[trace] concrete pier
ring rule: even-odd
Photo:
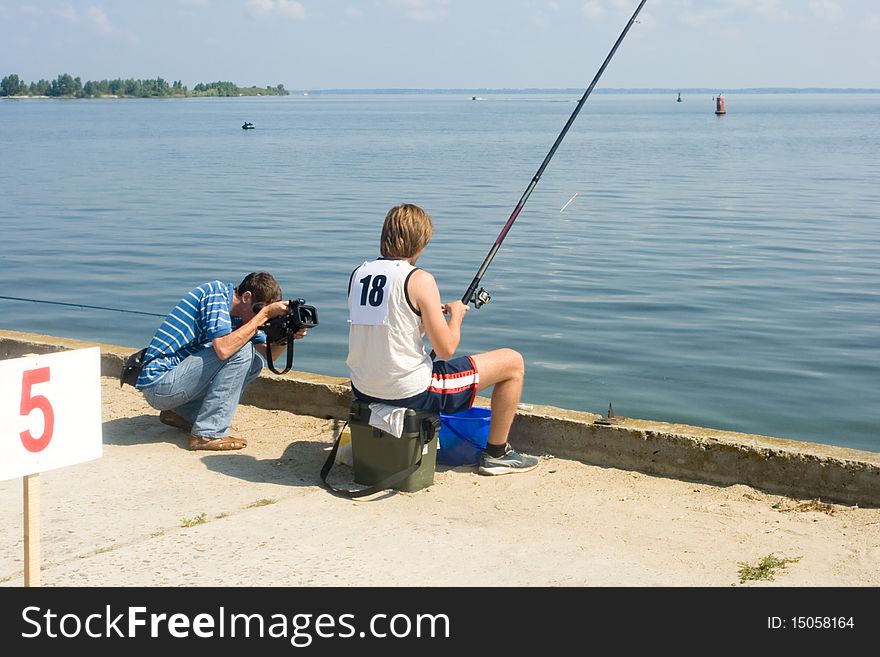
[[[878,456],[803,443],[632,420],[613,426],[596,425],[597,416],[550,408],[523,409],[515,422],[514,446],[539,456],[539,467],[527,474],[481,477],[473,466],[438,466],[431,485],[415,492],[385,491],[353,501],[324,489],[318,476],[348,405],[347,381],[302,373],[261,376],[238,409],[231,430],[248,441],[246,449],[229,453],[188,451],[186,432],[162,424],[141,393],[118,382],[118,368],[129,349],[99,344],[102,355],[101,400],[102,457],[40,473],[41,586],[346,586],[722,586],[880,586],[880,511],[877,482]],[[25,582],[24,497],[21,479],[0,482],[0,586],[21,586]],[[0,358],[96,345],[44,336],[5,332],[0,335]],[[770,554],[789,564],[766,582],[743,579],[743,565],[756,565]],[[329,480],[339,488],[354,488],[352,468],[339,464],[331,470]]]
[[[542,452],[588,464],[718,485],[744,484],[769,493],[862,506],[880,507],[880,454],[814,443],[622,417],[613,425],[596,424],[602,416],[548,406],[535,406],[518,411],[510,440],[519,448],[535,453]],[[257,407],[326,419],[346,420],[351,397],[347,379],[293,371],[281,376],[266,371],[249,387],[243,402]],[[124,357],[134,350],[128,348],[11,331],[0,331],[0,360],[29,354],[100,346],[103,376],[117,376]],[[477,405],[488,406],[488,398],[478,398]]]

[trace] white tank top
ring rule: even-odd
[[[353,386],[366,395],[380,399],[395,400],[407,398],[425,391],[429,386],[433,364],[424,346],[425,333],[420,314],[414,309],[406,293],[406,285],[409,278],[417,268],[404,260],[379,259],[362,264],[352,275],[349,292],[349,352],[347,361]]]

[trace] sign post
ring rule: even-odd
[[[100,458],[102,453],[100,378],[100,349],[89,348],[0,361],[0,481],[23,476],[24,554],[24,586],[40,586],[40,503],[39,472]]]
[[[24,475],[23,480],[24,549],[24,586],[29,587],[40,586],[40,501],[39,474]]]

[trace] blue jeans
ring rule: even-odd
[[[193,423],[192,434],[214,439],[226,436],[242,394],[247,384],[258,377],[265,361],[250,341],[234,355],[225,361],[219,360],[211,345],[188,357],[153,384],[142,389],[146,401],[157,410],[172,410]]]

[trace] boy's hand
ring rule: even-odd
[[[443,313],[449,315],[450,320],[457,320],[460,322],[469,309],[469,306],[463,303],[459,300],[444,304],[443,305]]]

